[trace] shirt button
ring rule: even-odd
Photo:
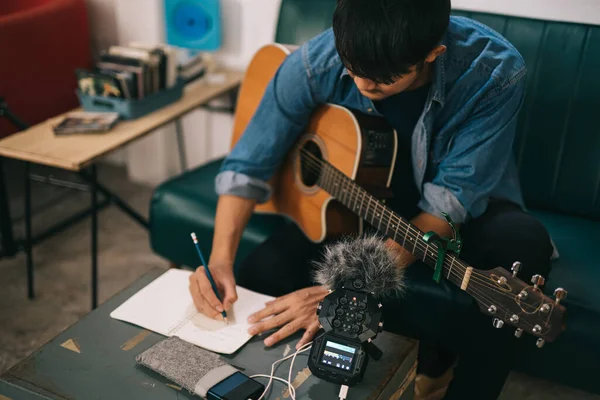
[[[367,110],[368,112],[372,112],[374,110],[372,108],[368,108]]]

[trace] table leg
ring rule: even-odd
[[[105,195],[109,200],[146,229],[149,229],[148,225],[148,221],[141,215],[107,188],[101,183],[94,179],[94,184],[96,191],[101,193]],[[86,171],[81,171],[80,174],[90,186],[91,191],[92,182],[91,184],[92,179],[89,173],[84,172]]]
[[[97,173],[96,166],[94,163],[90,169],[90,182],[91,204],[91,266],[92,266],[91,270],[92,274],[91,279],[92,305],[92,309],[97,308],[98,296],[98,281],[97,258],[98,258],[97,251],[97,230],[98,232],[97,215],[98,208],[97,199]]]
[[[4,171],[4,159],[0,157],[0,223],[1,241],[0,258],[5,256],[12,257],[18,252],[16,241],[15,243],[13,232],[12,219],[10,213],[9,200]]]
[[[176,132],[178,148],[179,157],[181,172],[185,172],[187,169],[187,160],[185,152],[184,134],[182,124],[181,117],[175,120],[176,128]]]
[[[33,262],[32,249],[33,245],[32,240],[31,203],[31,183],[29,178],[30,166],[30,162],[25,162],[25,173],[24,180],[25,188],[24,192],[25,202],[24,206],[25,220],[25,246],[27,262],[27,272],[28,294],[29,299],[34,299],[34,277]]]

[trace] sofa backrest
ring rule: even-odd
[[[473,18],[489,26],[502,34],[517,48],[524,58],[528,69],[525,101],[519,117],[517,137],[514,148],[518,163],[524,195],[529,206],[590,217],[600,218],[600,92],[600,27],[596,26],[467,12],[453,13]]]
[[[528,70],[525,101],[519,117],[517,137],[514,146],[526,202],[529,207],[552,210],[600,219],[600,27],[580,24],[557,22],[473,12],[454,11],[453,15],[467,16],[483,23],[503,34],[523,54]],[[276,38],[278,43],[301,44],[320,32],[330,27],[336,0],[282,0]]]

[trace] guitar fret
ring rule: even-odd
[[[388,218],[388,223],[386,229],[386,234],[389,235],[390,233],[390,225],[392,221],[392,216],[391,214]]]
[[[381,228],[381,224],[383,221],[383,211],[380,215],[378,212],[377,216],[379,217],[379,221],[378,230],[382,229]],[[376,208],[378,208],[377,202],[376,204]]]
[[[344,193],[345,191],[344,186],[345,182],[342,180],[337,179],[340,183],[339,184],[339,188],[340,192],[339,199],[344,205]]]
[[[394,241],[397,241],[398,231],[399,227],[399,223],[397,222],[395,222],[394,229],[394,233],[393,237]]]
[[[360,207],[361,218],[362,217],[364,218],[366,215],[366,210],[363,210],[363,206],[365,195],[366,197],[366,193],[364,190],[362,193],[362,197]]]
[[[330,187],[329,186],[329,184],[327,180],[327,176],[328,168],[325,167],[327,166],[323,166],[321,169],[321,173],[319,177],[320,179],[320,186],[326,191],[331,191],[327,189]]]
[[[417,258],[421,258],[420,254],[419,253],[420,249],[417,247],[418,241],[418,236],[416,235],[408,238],[411,240],[412,246],[413,247],[412,252]],[[410,225],[409,227],[412,231],[412,227]]]
[[[447,279],[450,279],[451,274],[454,262],[455,262],[455,257],[451,257],[452,260],[451,261],[450,267],[448,272],[448,276]]]

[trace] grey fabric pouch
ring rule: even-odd
[[[172,336],[156,344],[136,357],[136,362],[160,374],[185,389],[200,396],[205,398],[209,389],[238,371],[238,370],[225,362],[219,355],[200,348],[183,340],[176,336]]]

